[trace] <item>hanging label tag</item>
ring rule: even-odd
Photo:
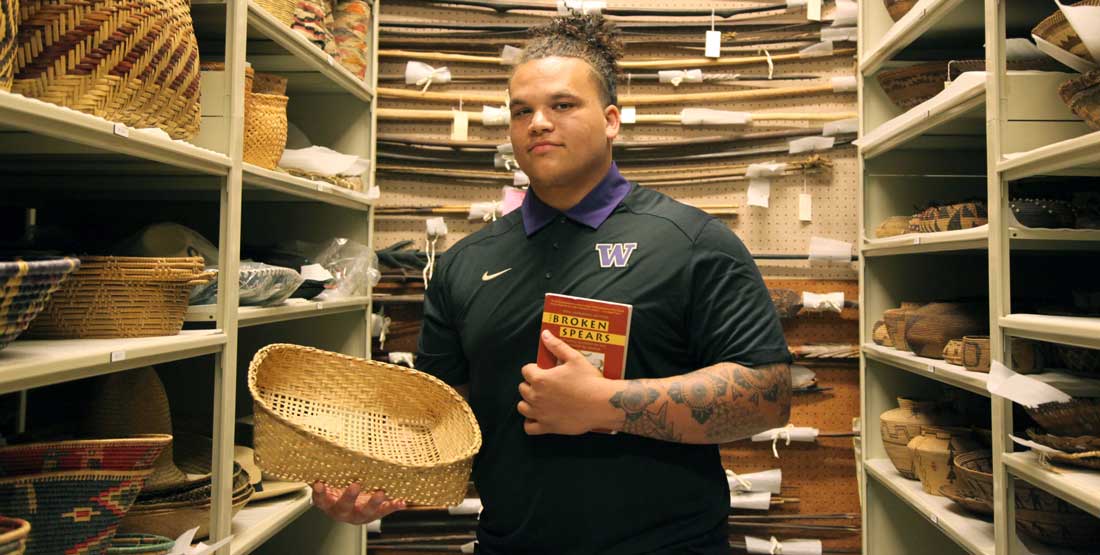
[[[705,56],[709,58],[720,58],[721,54],[721,32],[714,30],[706,31],[705,46]]]
[[[636,108],[632,106],[626,106],[621,109],[621,123],[626,124],[632,124],[636,123]]]
[[[115,135],[126,138],[129,137],[129,128],[125,124],[119,123],[115,123],[113,126],[113,131]]]
[[[821,21],[822,17],[822,0],[809,0],[807,4],[807,19],[811,21]]]
[[[798,216],[800,221],[809,222],[812,220],[812,195],[809,193],[801,193],[799,196],[799,201]]]
[[[469,117],[467,112],[456,110],[453,113],[453,119],[451,135],[451,140],[458,141],[466,141],[468,138],[468,133]]]
[[[750,179],[750,183],[748,187],[747,196],[749,206],[756,206],[764,208],[769,208],[770,190],[770,180],[766,179]]]

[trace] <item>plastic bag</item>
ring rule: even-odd
[[[240,306],[271,306],[281,304],[305,281],[296,270],[250,261],[242,261],[240,265],[239,282]],[[197,287],[191,292],[190,305],[214,304],[216,301],[218,277],[209,283]]]
[[[366,245],[344,238],[337,238],[330,242],[311,258],[331,273],[336,281],[321,296],[329,299],[368,295],[369,288],[377,284],[381,276],[378,266],[378,256]]]

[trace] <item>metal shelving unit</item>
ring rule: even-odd
[[[1009,336],[1100,348],[1100,319],[1013,313],[1011,301],[1011,253],[1037,254],[1100,251],[1097,231],[1032,229],[1019,226],[1008,214],[1009,183],[1029,176],[1100,176],[1100,133],[1090,131],[1057,99],[1056,86],[1070,76],[1052,72],[1008,72],[1005,68],[1006,36],[1019,36],[1054,9],[1051,5],[1013,0],[922,0],[897,24],[887,17],[883,2],[860,2],[860,199],[861,260],[862,412],[864,419],[862,445],[864,544],[872,554],[964,553],[988,555],[1061,554],[1077,552],[1047,547],[1015,532],[1013,478],[1022,479],[1100,517],[1100,472],[1058,467],[1056,472],[1042,466],[1032,452],[1012,452],[1012,403],[986,391],[988,375],[871,343],[871,328],[885,310],[902,302],[988,295],[993,359],[1003,362]],[[878,415],[895,406],[896,395],[937,396],[947,388],[979,405],[987,401],[993,430],[995,518],[987,519],[964,512],[946,498],[926,494],[917,482],[900,477],[888,459],[881,441]],[[900,64],[891,58],[904,53],[907,60],[921,59],[911,53],[948,30],[985,46],[987,72],[968,78],[934,99],[903,113],[891,104],[874,77],[878,71]],[[874,239],[874,227],[887,216],[906,213],[905,208],[942,198],[985,197],[989,212],[989,224],[975,229]],[[1054,374],[1038,375],[1050,383]]]
[[[368,191],[374,182],[376,111],[378,0],[371,1],[372,38],[369,74],[362,81],[317,47],[251,2],[194,0],[192,10],[203,53],[222,52],[227,74],[223,90],[208,102],[224,102],[219,111],[228,119],[224,136],[215,137],[226,148],[208,149],[183,141],[165,139],[84,113],[0,91],[0,172],[9,177],[0,188],[13,206],[42,207],[27,214],[48,213],[51,197],[78,203],[84,194],[95,201],[112,203],[117,213],[96,214],[105,220],[144,221],[128,211],[197,219],[217,241],[221,275],[237,275],[242,242],[265,245],[292,238],[316,242],[342,236],[373,247],[373,200],[369,195],[243,163],[244,65],[288,77],[289,116],[318,144],[371,159],[371,169],[363,181]],[[253,504],[232,517],[230,508],[232,458],[236,409],[248,394],[239,384],[257,346],[276,341],[295,341],[366,358],[370,354],[370,295],[320,302],[295,300],[276,307],[238,307],[238,280],[221,280],[217,304],[189,309],[186,329],[178,336],[128,339],[18,340],[0,352],[0,395],[150,365],[172,363],[205,366],[204,360],[213,360],[213,393],[212,427],[214,488],[210,529],[212,542],[232,534],[235,538],[218,555],[299,553],[294,538],[324,536],[323,546],[313,542],[309,553],[341,554],[366,553],[366,530],[312,517],[307,530],[294,527],[311,509],[311,491],[306,488],[290,496]],[[127,203],[142,202],[140,211]]]

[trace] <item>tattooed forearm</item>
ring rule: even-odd
[[[621,411],[622,431],[664,440],[688,443],[722,443],[737,440],[771,428],[783,426],[788,421],[791,395],[789,367],[784,363],[751,368],[731,363],[722,363],[680,376],[655,380],[630,380],[609,399],[611,406]]]

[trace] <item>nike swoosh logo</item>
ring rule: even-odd
[[[506,273],[513,268],[509,268],[493,274],[490,274],[486,271],[481,278],[483,282],[486,282],[494,279]]]

